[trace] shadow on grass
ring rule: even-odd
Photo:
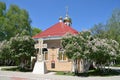
[[[69,76],[67,75],[72,76],[78,76],[83,77],[96,76],[113,76],[120,75],[120,71],[116,70],[108,69],[110,70],[106,69],[105,72],[98,70],[89,70],[88,72],[84,73],[80,73],[74,74],[76,73],[66,72],[60,71],[56,72],[56,75],[64,75]]]
[[[92,76],[113,76],[120,75],[120,71],[111,69],[106,69],[105,71],[97,70],[91,70],[85,73],[78,73],[77,76],[87,77]]]
[[[74,73],[61,71],[56,71],[56,75],[63,75],[70,76],[74,76]]]
[[[12,71],[25,72],[32,72],[32,69],[26,68],[27,69],[23,68],[24,69],[17,67],[13,68],[3,68],[0,70],[7,71]]]

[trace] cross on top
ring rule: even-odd
[[[66,6],[66,16],[68,16],[68,6]]]

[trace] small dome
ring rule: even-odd
[[[64,22],[70,22],[71,24],[72,21],[70,17],[66,16],[64,19]]]
[[[59,18],[59,22],[63,22],[63,19],[61,15]]]

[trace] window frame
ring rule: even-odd
[[[48,51],[43,51],[43,55],[42,53],[43,56],[43,60],[45,61],[48,61],[49,60],[48,49],[46,50]],[[46,58],[46,54],[47,54],[47,60]],[[46,53],[46,52],[47,52],[47,53]]]
[[[63,62],[67,62],[68,60],[66,54],[65,56],[65,52],[64,49],[60,48],[59,47],[58,54],[58,61]],[[65,57],[67,59],[64,59],[64,55]],[[61,58],[60,60],[60,56],[61,54]]]

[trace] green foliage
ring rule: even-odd
[[[14,37],[17,35],[15,34],[24,35],[31,35],[31,24],[30,26],[31,21],[29,17],[29,15],[27,11],[23,9],[20,9],[18,6],[14,5],[10,5],[9,9],[6,9],[6,4],[2,2],[0,2],[0,41],[2,41],[6,39],[7,40],[8,40],[12,37]]]
[[[33,36],[41,32],[42,31],[38,28],[34,28],[36,27],[32,28],[32,36]]]
[[[0,3],[0,41],[1,41],[5,38],[5,34],[2,28],[4,27],[2,27],[5,19],[5,13],[6,7],[5,3],[1,2]]]
[[[107,38],[108,39],[112,39],[116,41],[120,44],[120,9],[115,9],[112,14],[110,18],[104,26],[102,23],[94,26],[91,30],[93,35],[96,37],[103,38],[101,39]],[[120,59],[120,55],[117,55],[119,56],[115,59],[117,59],[116,62],[117,63],[119,63]],[[120,53],[118,52],[117,52],[118,54]]]
[[[30,59],[32,55],[33,57],[35,49],[34,48],[34,40],[29,36],[25,36],[19,37],[17,36],[10,39],[10,41],[11,45],[10,43],[11,48],[11,52],[14,56],[20,63],[20,67],[24,68],[26,66],[30,63]]]
[[[105,70],[106,72],[101,71],[101,70],[96,69],[94,70],[90,70],[86,73],[80,73],[76,76],[81,76],[85,77],[92,76],[115,76],[120,75],[120,72],[119,72],[115,70],[114,70],[110,69],[112,70],[107,69]]]
[[[115,9],[117,10],[114,10],[112,15],[110,19],[109,19],[107,24],[108,32],[108,38],[113,39],[119,42],[120,44],[120,10],[119,9]]]
[[[31,69],[21,69],[18,67],[14,67],[10,68],[3,68],[0,70],[7,71],[14,71],[27,72],[32,72]]]
[[[93,36],[94,34],[94,37],[105,38],[106,38],[107,34],[106,31],[107,31],[106,27],[107,26],[101,23],[97,24],[95,24],[93,28],[91,30]]]
[[[33,55],[34,51],[34,41],[31,37],[27,36],[23,36],[19,37],[17,36],[10,39],[10,41],[11,44],[10,45],[12,52],[16,57],[24,57],[27,56],[25,57]]]
[[[9,42],[8,43],[5,39],[3,42],[0,42],[0,63],[1,61],[0,65],[10,65],[11,64],[12,66],[12,63],[11,63],[13,59],[10,58],[12,58],[11,55],[10,47]]]
[[[9,40],[11,41],[4,41],[0,43],[0,58],[5,60],[8,59],[13,60],[14,59],[16,63],[18,63],[19,66],[20,64],[20,67],[24,68],[24,67],[29,65],[31,56],[34,55],[35,50],[34,47],[34,40],[29,36],[16,36],[14,37],[13,37]]]
[[[100,70],[90,70],[86,73],[87,72],[83,73],[78,73],[77,76],[85,77],[94,76],[115,76],[120,75],[120,72],[119,72],[115,70],[110,69],[112,70],[110,70],[106,69],[106,72],[104,72]],[[67,75],[71,76],[75,76],[74,73],[69,72],[65,72],[59,71],[55,73],[57,74],[55,75],[66,75],[69,76]]]
[[[62,43],[63,47],[65,50],[67,57],[71,59],[76,60],[80,59],[87,60],[84,62],[88,61],[89,63],[85,63],[82,65],[86,66],[84,65],[87,64],[85,65],[90,64],[90,62],[94,62],[95,63],[97,68],[103,68],[101,67],[105,68],[104,67],[107,63],[108,65],[117,58],[118,55],[120,55],[119,52],[120,51],[119,48],[119,43],[117,41],[110,39],[111,40],[107,39],[93,38],[90,32],[88,31],[84,32],[82,32],[77,35],[70,35],[70,34],[66,36],[62,39]]]
[[[0,2],[0,18],[2,15],[3,17],[6,9],[6,4],[2,2]]]
[[[89,31],[86,32],[82,32],[77,35],[71,35],[69,34],[62,39],[62,45],[65,50],[66,54],[68,57],[68,58],[73,59],[86,58],[86,56],[85,55],[90,52],[88,50],[89,47],[87,46],[88,42],[88,41],[92,40],[92,38]]]
[[[115,9],[112,14],[112,15],[105,25],[101,23],[100,23],[96,25],[94,25],[94,26],[91,30],[93,35],[100,38],[104,38],[102,39],[106,38],[115,40],[120,43],[120,9]]]
[[[115,60],[118,55],[119,49],[119,43],[114,40],[110,39],[112,40],[106,39],[101,39],[97,38],[95,39],[92,41],[91,41],[89,45],[91,45],[92,51],[91,55],[90,53],[89,55],[90,59],[95,62],[98,66],[98,68],[104,67],[107,63],[109,65],[111,62]]]
[[[78,66],[77,68],[78,64],[77,62],[79,62],[81,60],[87,60],[85,62],[89,64],[84,65],[86,64],[83,65],[85,66],[84,69],[88,70],[90,65],[90,61],[89,63],[90,60],[88,58],[87,54],[91,53],[90,52],[90,49],[88,48],[90,48],[88,44],[90,40],[91,41],[92,40],[91,33],[88,31],[84,31],[86,32],[82,32],[76,35],[73,35],[69,34],[64,37],[63,37],[62,41],[62,45],[65,50],[66,55],[68,58],[73,60],[75,64],[75,66],[76,66],[74,70],[75,70],[75,75],[78,71]]]

